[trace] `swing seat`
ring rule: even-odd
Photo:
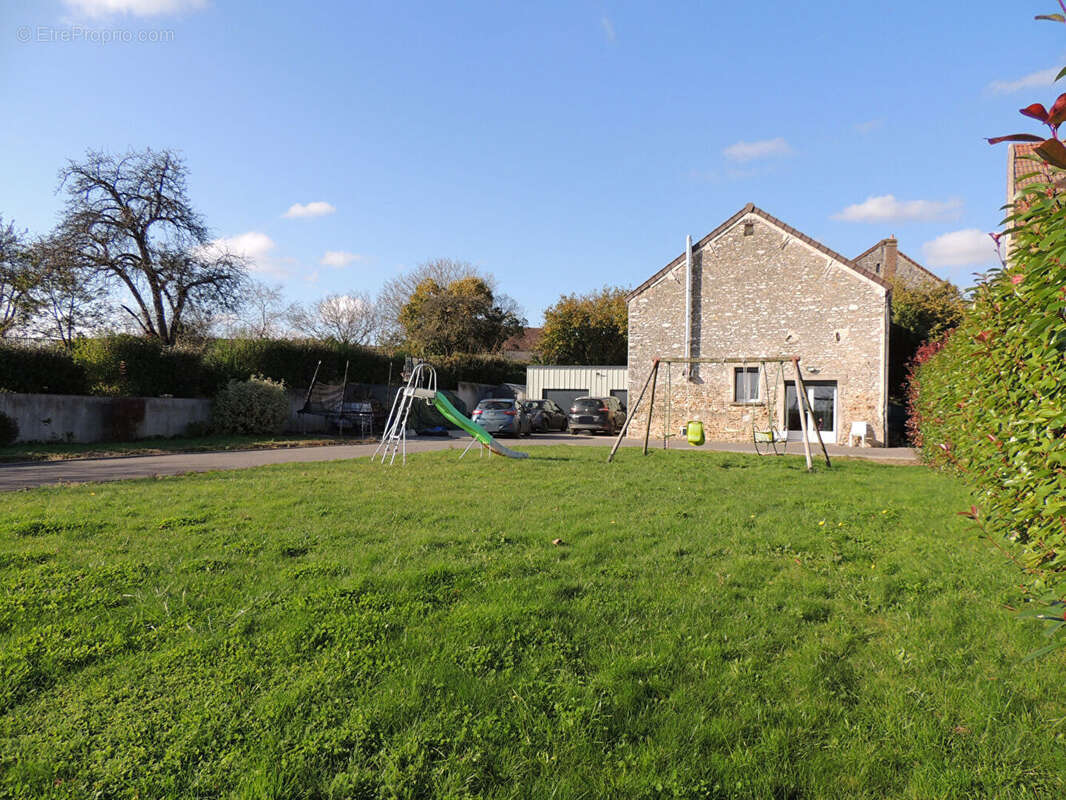
[[[686,435],[688,443],[693,446],[702,446],[705,442],[705,438],[702,421],[689,421],[686,426]]]
[[[768,444],[773,443],[779,443],[785,441],[787,438],[785,431],[775,430],[755,430],[753,433],[755,442]]]

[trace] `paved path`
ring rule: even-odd
[[[111,481],[208,471],[241,469],[273,464],[330,461],[370,456],[377,445],[366,445],[341,445],[265,450],[230,451],[105,458],[49,462],[31,462],[0,464],[0,492],[57,484]],[[855,457],[897,464],[917,463],[914,451],[909,448],[851,448],[828,446],[831,457]],[[540,434],[515,442],[517,449],[540,445],[561,444],[584,446],[609,446],[612,439],[600,436],[573,436],[566,434]],[[427,438],[410,438],[407,447],[408,454],[434,450],[466,448],[470,438]],[[702,449],[709,450],[752,453],[752,445],[743,443],[709,442]],[[800,443],[789,443],[789,453],[803,454]],[[623,444],[630,447],[641,446],[640,440],[626,439]],[[672,446],[692,449],[682,443]],[[662,448],[661,439],[652,445]]]

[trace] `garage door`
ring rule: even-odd
[[[568,411],[572,402],[575,398],[589,395],[589,389],[543,389],[543,399],[550,399],[560,406],[564,411]]]
[[[618,398],[623,406],[627,406],[627,396],[628,392],[624,389],[615,389],[610,391],[611,396]]]

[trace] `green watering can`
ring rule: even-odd
[[[700,446],[705,443],[705,439],[703,425],[701,421],[689,421],[686,426],[686,434],[689,445]]]

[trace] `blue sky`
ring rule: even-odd
[[[467,260],[494,274],[535,325],[559,294],[640,283],[683,249],[684,235],[703,235],[750,201],[849,257],[894,232],[903,251],[964,286],[995,257],[979,233],[997,228],[1005,193],[1006,147],[989,147],[981,137],[1037,129],[1017,108],[1058,95],[1050,80],[1063,62],[1066,27],[1032,20],[1057,8],[1055,0],[949,3],[766,2],[758,4],[582,2],[277,2],[269,4],[231,0],[45,0],[7,3],[0,8],[0,84],[6,112],[0,130],[0,215],[37,233],[53,226],[63,198],[55,194],[57,170],[89,149],[175,148],[187,158],[191,198],[214,232],[254,258],[259,276],[301,302],[339,291],[377,291],[387,279],[434,256]]]

